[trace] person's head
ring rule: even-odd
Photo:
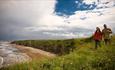
[[[100,28],[98,27],[95,28],[97,29],[95,30],[100,31]]]
[[[103,28],[107,28],[107,25],[106,24],[102,25],[105,27]]]
[[[98,27],[96,27],[96,30],[100,30],[100,28]]]

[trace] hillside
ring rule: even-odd
[[[29,44],[30,44],[32,48],[33,47],[41,49],[40,48],[42,48],[44,50],[48,51],[50,47],[50,49],[49,53],[50,52],[54,52],[55,53],[55,51],[53,49],[54,47],[56,51],[58,47],[59,51],[55,54],[61,53],[60,54],[58,54],[62,56],[58,56],[52,59],[43,59],[42,61],[36,60],[30,61],[32,62],[25,63],[14,65],[0,69],[3,70],[115,70],[115,46],[114,48],[115,44],[115,36],[113,36],[112,39],[111,45],[104,45],[103,41],[102,43],[102,47],[97,48],[99,49],[94,49],[94,43],[91,38],[82,39],[78,39],[62,40],[53,40],[37,41],[33,40],[22,41],[16,41],[12,43],[14,43],[22,45],[25,45],[25,42],[27,46]],[[37,47],[33,46],[33,44],[34,46],[36,41],[36,45],[38,45]],[[66,48],[68,47],[69,47],[67,51]],[[47,50],[43,48],[45,48],[46,48],[47,46]],[[50,45],[52,48],[51,50]],[[31,42],[31,44],[30,43],[28,42]],[[54,45],[56,46],[53,46]]]

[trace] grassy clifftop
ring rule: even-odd
[[[56,57],[57,58],[50,59],[46,59],[41,61],[37,60],[34,60],[30,62],[11,66],[0,69],[3,70],[115,70],[115,36],[113,36],[111,40],[112,40],[112,41],[111,45],[104,45],[102,41],[102,47],[97,48],[99,49],[94,49],[94,42],[90,39],[92,38],[82,39],[73,39],[67,40],[67,42],[64,41],[66,40],[60,40],[62,44],[61,45],[64,45],[63,48],[64,46],[64,48],[68,46],[65,46],[67,44],[71,43],[70,44],[69,47],[74,46],[74,50],[72,51],[70,50],[68,54]],[[53,41],[49,43],[52,43],[53,45],[57,45],[57,47],[60,46],[60,45],[59,46],[56,40],[56,44],[54,44],[53,43],[55,42]],[[42,44],[46,45],[46,41],[45,43]],[[49,48],[51,46],[50,44]],[[63,53],[65,53],[64,51]]]
[[[22,45],[31,47],[41,49],[45,51],[51,52],[56,54],[59,55],[67,54],[74,49],[75,49],[75,45],[74,47],[75,43],[75,40],[73,39],[70,39],[66,40],[29,40],[17,41],[11,42],[14,44]]]

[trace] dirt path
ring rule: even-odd
[[[22,52],[27,54],[27,55],[33,59],[40,59],[45,57],[46,58],[51,58],[56,57],[56,55],[52,53],[48,52],[38,49],[36,49],[31,47],[19,45],[12,44],[12,46],[18,49]]]

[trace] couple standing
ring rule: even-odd
[[[101,46],[101,43],[103,37],[105,45],[111,44],[110,43],[110,37],[111,39],[110,35],[112,34],[112,30],[109,28],[108,28],[106,24],[102,25],[104,26],[104,29],[101,31],[99,27],[96,27],[96,30],[93,36],[93,38],[95,41],[95,48],[97,49],[98,46]]]

